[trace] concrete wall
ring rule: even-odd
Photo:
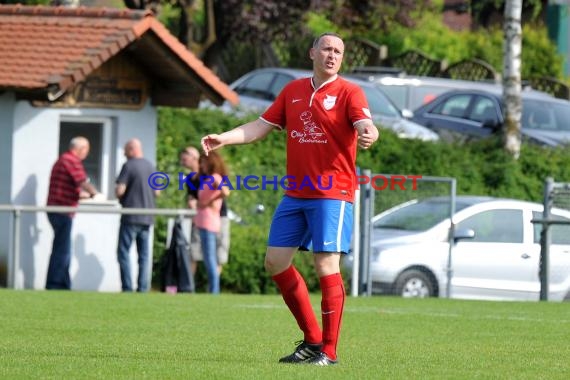
[[[11,168],[10,203],[24,205],[46,205],[51,169],[58,157],[59,133],[59,124],[61,120],[101,119],[109,120],[111,127],[110,137],[111,141],[108,157],[110,166],[108,180],[111,188],[124,160],[122,147],[129,138],[136,137],[142,141],[146,157],[152,162],[157,161],[155,156],[157,116],[155,108],[147,104],[142,110],[134,111],[107,109],[78,109],[34,108],[27,102],[17,102],[13,112],[14,133],[12,139],[13,158]],[[84,214],[78,213],[75,218],[72,233],[73,253],[71,267],[72,289],[81,290],[120,291],[120,280],[118,266],[116,259],[116,247],[119,224],[119,214]],[[21,252],[16,267],[16,288],[43,289],[48,266],[53,234],[45,213],[26,213],[22,218]],[[133,246],[132,254],[133,276],[136,275],[136,254]],[[98,203],[98,207],[117,207],[113,202]],[[109,198],[113,199],[114,195],[108,190]]]

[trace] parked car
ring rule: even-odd
[[[500,89],[502,85],[489,81],[474,81],[435,77],[408,75],[403,72],[387,71],[386,68],[368,67],[360,67],[353,70],[352,74],[364,80],[367,80],[373,83],[387,95],[397,107],[405,112],[412,111],[436,98],[440,94],[453,90],[466,89],[491,90],[496,89]]]
[[[540,293],[539,269],[541,224],[532,223],[531,219],[541,219],[543,208],[541,204],[516,200],[487,197],[457,196],[453,219],[455,226],[451,251],[452,274],[451,298],[499,300],[538,300]],[[450,250],[449,236],[450,224],[450,197],[433,197],[421,200],[414,200],[394,207],[374,217],[372,221],[373,228],[371,248],[370,268],[373,293],[393,294],[405,297],[447,297],[447,269]],[[570,300],[570,225],[552,225],[549,265],[549,300]],[[570,211],[554,208],[551,216],[570,222]],[[352,256],[348,255],[345,262],[350,269],[352,261]]]
[[[414,110],[412,120],[437,132],[443,140],[461,141],[488,136],[501,129],[504,124],[502,94],[502,89],[498,88],[494,90],[457,90],[443,93],[429,103]],[[570,101],[558,99],[542,92],[531,90],[522,91],[522,107],[521,132],[523,139],[544,146],[556,146],[568,144],[570,140]]]
[[[227,102],[220,107],[226,112],[236,112],[240,114],[247,112],[261,113],[266,110],[287,83],[294,79],[312,76],[312,72],[307,70],[280,68],[264,68],[251,71],[230,84],[230,88],[238,93],[240,102],[238,107],[234,108]],[[378,89],[372,84],[357,78],[345,77],[345,78],[358,84],[365,92],[373,118],[376,124],[395,131],[401,138],[416,138],[426,141],[438,140],[439,136],[427,128],[405,119],[398,108]],[[210,107],[213,105],[206,103],[202,103],[201,107]]]

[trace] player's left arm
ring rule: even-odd
[[[367,149],[377,140],[379,136],[379,132],[377,128],[370,119],[364,119],[366,120],[361,120],[355,123],[354,127],[356,128],[358,135],[358,146],[363,149]]]
[[[348,110],[350,119],[353,121],[353,127],[357,130],[358,140],[358,146],[363,149],[368,149],[378,138],[379,132],[372,120],[372,115],[370,111],[367,99],[363,90],[359,86],[355,85],[350,90],[349,103]]]

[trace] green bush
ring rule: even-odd
[[[520,160],[514,160],[503,150],[499,139],[489,139],[466,145],[424,142],[417,140],[402,140],[388,130],[382,130],[380,140],[370,150],[358,152],[357,165],[376,173],[453,177],[457,179],[457,194],[485,195],[513,198],[541,202],[545,177],[552,176],[558,181],[570,181],[570,152],[566,149],[549,149],[523,144]],[[229,207],[244,219],[242,224],[232,223],[230,258],[222,275],[222,287],[224,291],[239,293],[275,293],[276,289],[263,267],[267,234],[273,211],[281,198],[281,191],[256,191],[234,190],[228,199]],[[239,119],[216,111],[161,108],[159,114],[157,165],[159,170],[175,176],[170,186],[158,200],[159,207],[178,208],[185,207],[184,198],[185,192],[178,190],[176,173],[183,170],[178,166],[178,152],[187,145],[199,146],[199,139],[206,134],[228,130],[249,119]],[[236,175],[281,176],[285,175],[285,133],[273,132],[266,139],[255,144],[225,147],[220,151],[230,166],[230,177],[235,184]],[[317,290],[319,285],[312,266],[312,255],[300,254],[294,259],[298,269],[306,278],[309,289]],[[156,286],[160,275],[159,259],[163,251],[166,232],[165,221],[158,218],[156,227],[155,250],[156,263],[154,277]],[[196,277],[200,290],[204,289],[205,275],[201,270]],[[261,213],[256,212],[258,203],[264,205],[265,211]]]
[[[503,70],[503,50],[504,41],[503,30],[499,27],[494,27],[487,29],[481,28],[475,31],[455,31],[444,25],[440,11],[436,13],[424,12],[414,16],[416,20],[415,26],[410,29],[394,22],[387,34],[377,27],[370,27],[360,33],[350,30],[343,30],[336,26],[323,14],[308,12],[306,16],[306,26],[314,35],[318,35],[325,31],[337,31],[346,38],[353,37],[360,37],[388,47],[388,57],[395,57],[409,50],[419,50],[431,57],[438,60],[446,60],[448,65],[467,59],[480,59],[487,62],[500,74]],[[525,23],[522,34],[523,39],[521,77],[526,78],[545,76],[565,80],[563,70],[564,57],[557,52],[556,45],[549,39],[547,30],[545,25],[538,23]]]
[[[549,39],[547,31],[544,26],[535,26],[525,25],[523,28],[523,41],[521,74],[523,78],[549,76],[560,79],[564,79],[563,66],[564,58],[562,54],[557,53],[556,45]]]
[[[415,28],[407,28],[396,25],[387,33],[381,33],[376,30],[372,29],[365,35],[361,36],[379,44],[387,45],[389,57],[395,57],[408,50],[416,49],[435,59],[446,60],[449,65],[462,60],[476,58],[486,61],[499,73],[503,71],[503,47],[504,41],[503,30],[499,28],[481,29],[474,31],[454,31],[443,24],[440,14],[434,15],[426,13],[417,22]],[[521,72],[522,78],[548,76],[564,80],[563,67],[564,57],[557,52],[555,44],[549,39],[546,27],[540,24],[524,24],[523,29],[522,63]]]

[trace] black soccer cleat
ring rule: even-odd
[[[305,361],[304,363],[307,364],[311,365],[324,366],[335,365],[339,362],[337,360],[333,360],[328,357],[325,353],[321,352],[318,355]]]
[[[291,363],[295,364],[299,363],[303,363],[310,359],[317,357],[320,353],[322,346],[321,344],[309,344],[304,341],[296,341],[297,347],[293,353],[278,360],[281,363]]]

